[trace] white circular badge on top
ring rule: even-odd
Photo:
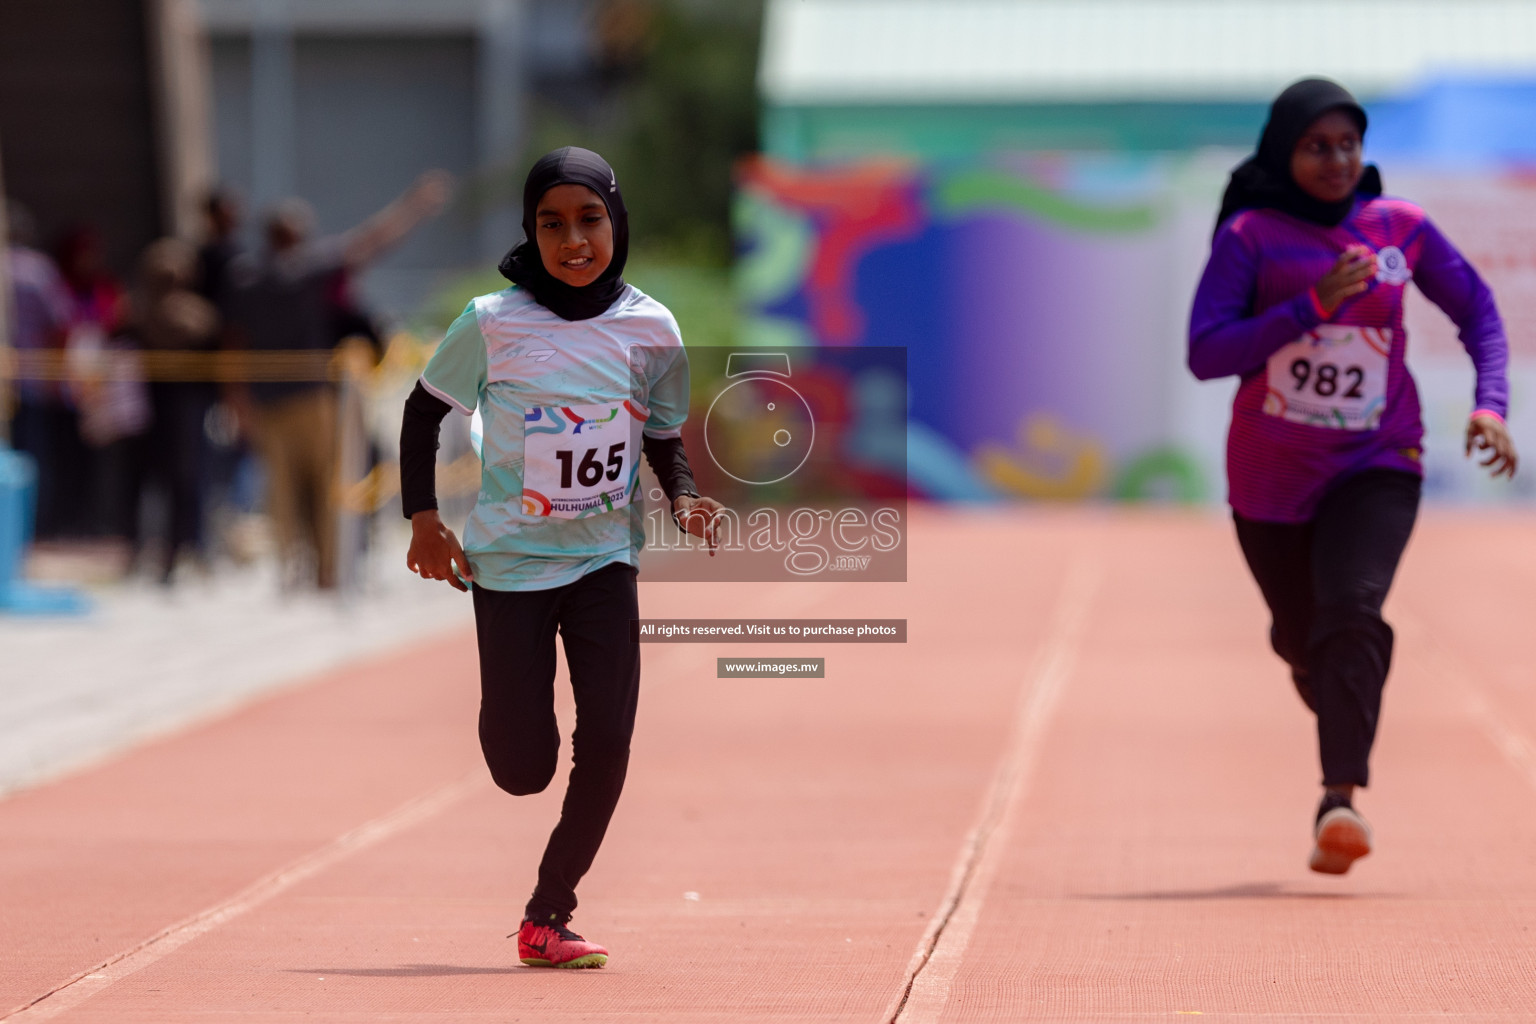
[[[1412,278],[1412,272],[1407,263],[1405,254],[1397,246],[1388,246],[1383,248],[1376,254],[1377,266],[1376,280],[1391,285],[1404,285]]]

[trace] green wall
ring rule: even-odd
[[[774,107],[764,111],[764,149],[769,155],[793,162],[816,161],[891,154],[927,159],[954,159],[997,150],[1048,150],[1154,151],[1185,150],[1208,146],[1248,148],[1254,145],[1267,112],[1266,103],[1146,103],[969,104],[939,105],[817,105]]]

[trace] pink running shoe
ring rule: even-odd
[[[600,968],[606,964],[609,951],[571,931],[565,924],[554,921],[542,923],[524,919],[517,934],[520,960],[523,964],[540,967],[575,968]]]

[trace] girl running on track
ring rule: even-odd
[[[1371,851],[1371,830],[1352,805],[1353,791],[1369,782],[1368,763],[1393,647],[1393,633],[1380,611],[1415,520],[1420,498],[1422,426],[1416,386],[1405,365],[1404,292],[1410,280],[1454,321],[1476,368],[1475,404],[1466,431],[1466,452],[1483,451],[1492,474],[1514,476],[1518,456],[1505,426],[1507,341],[1492,295],[1480,276],[1416,205],[1383,195],[1379,172],[1360,161],[1367,114],[1347,91],[1332,81],[1308,78],[1287,88],[1275,99],[1256,154],[1234,170],[1223,200],[1210,256],[1194,300],[1189,333],[1189,367],[1198,379],[1239,375],[1227,448],[1229,492],[1240,547],[1272,614],[1271,645],[1288,664],[1300,697],[1316,715],[1325,791],[1316,816],[1311,870],[1338,875]]]
[[[538,160],[525,182],[522,225],[526,237],[499,265],[513,287],[474,299],[450,328],[406,404],[401,440],[402,501],[413,532],[406,565],[422,576],[473,591],[482,689],[478,735],[496,785],[517,796],[543,791],[555,774],[559,740],[554,704],[557,630],[563,641],[576,707],[572,768],[558,824],[548,842],[518,936],[521,962],[535,966],[602,967],[608,952],[566,927],[577,902],[574,888],[593,862],[624,784],[636,711],[641,661],[630,623],[637,618],[637,553],[643,539],[637,460],[642,448],[683,528],[713,545],[713,517],[723,506],[697,493],[679,434],[688,406],[688,367],[677,324],[666,308],[623,280],[629,223],[613,170],[594,152],[568,146]],[[434,471],[439,425],[451,408],[469,416],[478,406],[483,424],[481,489],[461,544],[436,511]]]

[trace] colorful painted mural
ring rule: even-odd
[[[916,493],[949,499],[1129,497],[1156,495],[1196,501],[1211,489],[1208,474],[1170,439],[1166,382],[1175,371],[1185,285],[1170,258],[1179,245],[1178,173],[1190,162],[1158,158],[1021,156],[950,168],[878,162],[812,170],[760,159],[743,167],[738,210],[739,288],[751,311],[751,340],[758,344],[899,345],[908,350],[912,426],[908,440],[909,478]]]

